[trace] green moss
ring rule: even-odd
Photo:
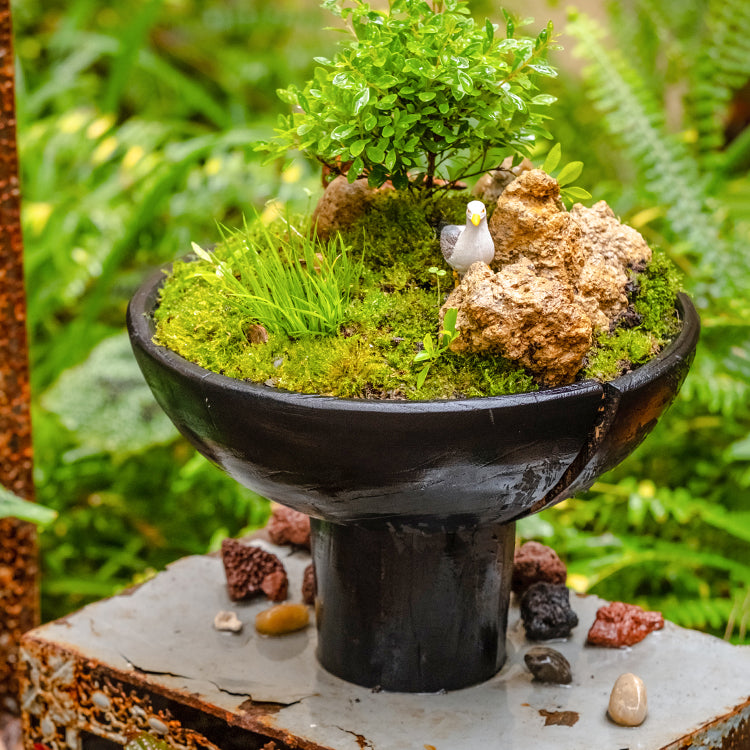
[[[611,380],[638,365],[642,364],[654,355],[660,348],[659,343],[652,334],[639,328],[617,330],[614,334],[601,333],[588,356],[588,364],[584,371],[584,377],[605,381]]]
[[[637,297],[634,303],[635,311],[641,316],[643,329],[650,332],[662,345],[678,332],[680,325],[675,309],[675,299],[681,287],[681,278],[675,266],[663,252],[654,252],[652,260],[644,271],[636,276],[635,281],[638,287]]]
[[[354,398],[396,398],[414,400],[491,396],[530,391],[538,388],[527,371],[497,355],[458,355],[448,352],[433,363],[422,389],[416,388],[416,377],[422,366],[413,361],[426,335],[437,336],[438,311],[452,285],[450,272],[440,252],[436,229],[442,223],[462,221],[467,195],[446,195],[425,202],[384,190],[375,200],[373,210],[345,236],[355,258],[364,250],[365,265],[358,285],[346,305],[340,326],[334,335],[307,335],[297,339],[271,331],[266,344],[250,344],[247,332],[258,322],[226,298],[226,290],[209,280],[217,265],[203,260],[176,262],[156,313],[157,341],[205,368],[235,378],[269,384],[290,391]],[[676,270],[663,254],[656,254],[648,268],[633,277],[633,312],[615,332],[599,335],[580,376],[608,380],[648,360],[680,327],[673,308],[679,285]],[[446,269],[438,296],[437,277],[426,270],[433,265]],[[214,253],[220,259],[233,250],[220,244]]]
[[[355,252],[366,248],[367,265],[374,270],[383,271],[387,281],[397,284],[397,288],[401,288],[410,281],[420,283],[427,281],[423,270],[433,265],[445,265],[440,249],[438,229],[442,224],[463,223],[467,201],[471,199],[464,192],[441,194],[425,198],[419,194],[392,190],[378,191],[365,215],[358,219],[349,230],[343,233],[344,240],[354,248]]]
[[[583,377],[605,381],[610,380],[642,364],[652,357],[679,332],[680,322],[675,308],[677,295],[681,288],[679,272],[665,254],[657,251],[645,269],[633,274],[631,298],[632,315],[626,316],[620,326],[613,331],[600,333],[587,357],[588,363],[581,373]]]

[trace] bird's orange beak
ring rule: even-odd
[[[472,213],[471,217],[471,221],[474,226],[478,226],[481,221],[481,214],[477,213]]]

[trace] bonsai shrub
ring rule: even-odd
[[[539,109],[556,101],[552,96],[538,92],[537,79],[557,75],[545,58],[553,43],[551,22],[535,37],[516,36],[515,24],[506,12],[505,39],[488,19],[481,27],[471,17],[465,0],[389,0],[389,12],[374,10],[363,0],[354,0],[350,8],[338,0],[325,0],[323,6],[347,22],[352,41],[342,45],[333,59],[319,57],[314,76],[301,90],[292,85],[278,94],[295,109],[290,115],[281,117],[276,137],[261,147],[277,157],[294,148],[319,161],[333,173],[347,172],[350,182],[364,174],[371,186],[380,186],[389,179],[396,188],[406,188],[412,180],[431,190],[437,177],[450,183],[487,171],[510,153],[527,155],[537,135],[549,136],[542,124],[546,117]]]

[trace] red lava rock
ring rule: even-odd
[[[283,601],[287,598],[288,590],[288,579],[286,574],[282,569],[269,574],[261,581],[261,589],[271,601],[278,602]]]
[[[528,541],[515,550],[512,583],[512,591],[521,596],[532,584],[539,582],[546,582],[556,584],[565,584],[567,576],[567,568],[552,548],[535,541]]]
[[[314,604],[316,593],[316,584],[314,566],[311,562],[305,569],[303,576],[302,591],[302,596],[304,603],[311,605]]]
[[[310,549],[310,518],[305,514],[282,505],[273,505],[272,514],[266,527],[270,540],[277,545],[291,544]]]
[[[288,583],[287,576],[282,563],[277,556],[264,550],[260,547],[246,544],[234,539],[223,539],[221,551],[226,577],[229,596],[234,601],[241,600],[262,592],[267,594],[274,602],[286,598]]]
[[[587,636],[587,644],[615,648],[634,645],[642,640],[652,631],[662,629],[664,625],[664,620],[660,612],[643,610],[640,606],[619,602],[614,602],[597,610],[596,619]]]

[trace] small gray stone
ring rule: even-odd
[[[524,661],[536,680],[540,682],[559,684],[569,684],[572,680],[571,668],[567,659],[558,651],[548,647],[540,646],[529,649],[524,656]]]
[[[624,673],[616,680],[611,693],[608,710],[609,715],[614,722],[622,726],[636,727],[643,723],[647,714],[647,695],[645,685],[641,679],[632,673]]]

